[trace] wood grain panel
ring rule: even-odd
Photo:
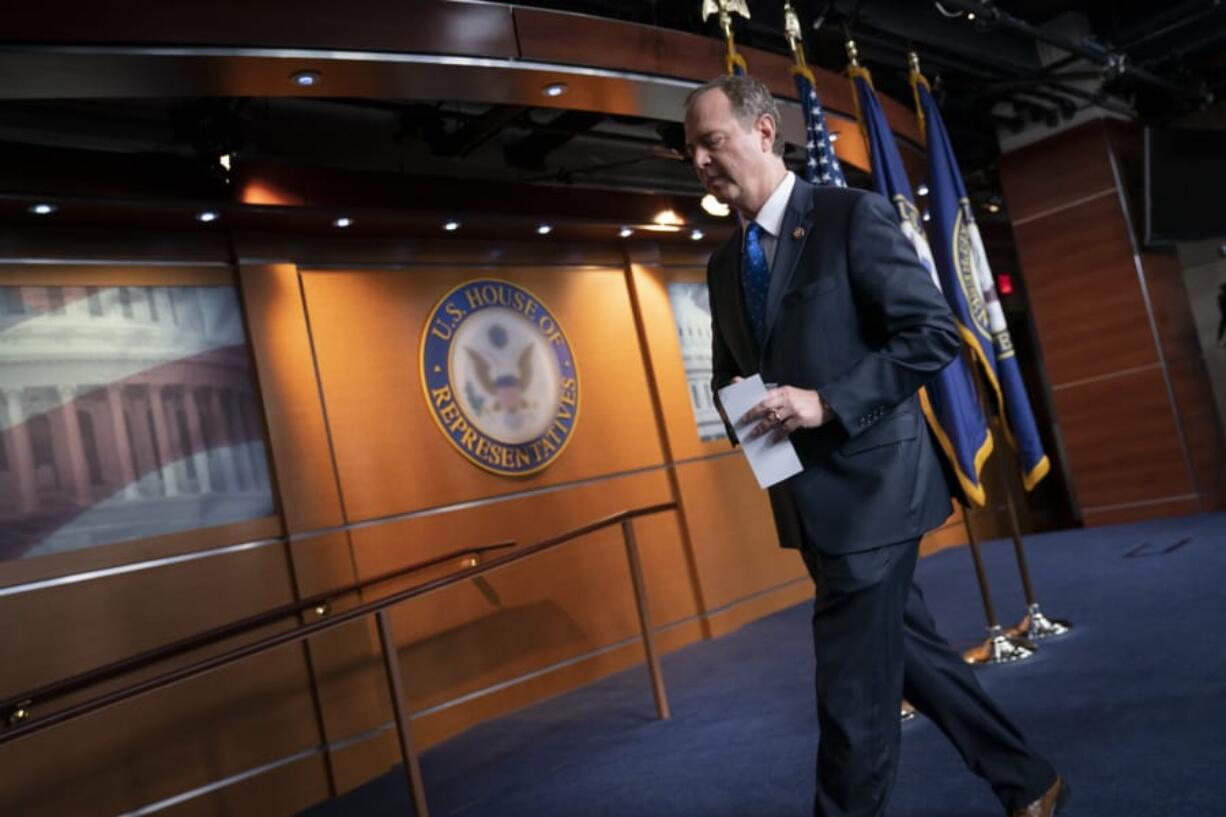
[[[233,784],[157,813],[165,817],[214,817],[249,814],[261,817],[289,817],[316,803],[328,798],[327,780],[322,758],[318,755],[300,760]]]
[[[0,750],[0,761],[11,773],[0,779],[0,802],[21,804],[14,814],[115,814],[315,745],[319,739],[302,647],[295,645],[247,660],[243,663],[44,732]],[[289,601],[292,593],[283,551],[276,545],[50,590],[0,599],[0,616],[25,625],[11,628],[0,646],[5,696]],[[121,679],[125,684],[235,645],[230,642]],[[89,696],[120,686],[120,681],[90,690]],[[251,634],[250,640],[275,632],[275,628]],[[85,699],[80,693],[56,706]]]
[[[1178,360],[1200,356],[1201,352],[1196,325],[1183,279],[1181,265],[1173,249],[1167,252],[1145,252],[1141,254],[1141,262],[1158,332],[1162,345],[1162,352],[1167,360]]]
[[[1168,366],[1179,415],[1190,457],[1195,471],[1198,491],[1204,499],[1204,511],[1214,507],[1226,488],[1226,448],[1216,412],[1212,390],[1203,358],[1192,357],[1182,360],[1169,362]]]
[[[1116,188],[1108,157],[1106,138],[1101,121],[1094,121],[1039,142],[1002,155],[1000,161],[1000,178],[1010,217],[1015,223],[1097,193]]]
[[[342,510],[312,351],[310,331],[301,293],[297,268],[290,264],[241,268],[242,290],[267,423],[280,503],[288,531],[296,532],[337,525],[342,519]]]
[[[1082,508],[1087,511],[1093,507],[1160,499],[1192,493],[1192,485],[1179,447],[1174,418],[1161,372],[1157,367],[1057,390],[1053,396],[1061,421],[1073,482]]]
[[[1019,255],[1025,274],[1027,289],[1050,381],[1055,389],[1068,382],[1156,363],[1157,354],[1122,215],[1115,197],[1103,197],[1053,216],[1015,227]]]
[[[656,425],[623,271],[584,268],[568,270],[502,267],[484,270],[456,268],[420,270],[410,274],[368,271],[304,273],[304,282],[346,510],[352,521],[573,481],[662,463],[663,454],[657,434],[642,432]],[[568,447],[547,470],[515,480],[489,473],[467,461],[435,425],[421,386],[419,347],[422,330],[437,300],[454,286],[479,277],[493,277],[527,287],[553,312],[568,337],[579,372],[579,416]]]
[[[1086,527],[1098,527],[1110,525],[1121,525],[1146,520],[1194,514],[1200,510],[1196,499],[1173,499],[1165,501],[1124,508],[1110,508],[1099,510],[1086,508],[1083,512],[1083,522]]]
[[[319,740],[301,647],[296,645],[251,658],[240,664],[136,699],[0,748],[5,773],[0,779],[0,801],[9,815],[60,817],[64,815],[110,817],[318,745]]]
[[[807,575],[798,553],[780,548],[766,493],[759,489],[743,457],[737,456],[680,464],[677,469],[678,482],[690,525],[696,560],[705,601],[712,610],[753,593]]]

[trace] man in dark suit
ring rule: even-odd
[[[727,76],[711,81],[686,100],[686,150],[705,189],[738,212],[742,227],[709,259],[708,278],[713,324],[714,390],[755,372],[778,385],[746,417],[754,434],[789,435],[805,468],[769,493],[782,546],[798,548],[817,586],[813,624],[819,728],[815,814],[821,817],[866,817],[883,814],[896,771],[900,739],[899,702],[904,696],[950,738],[970,768],[989,782],[1010,816],[1049,817],[1068,791],[1051,766],[1034,752],[983,690],[961,657],[937,634],[921,593],[912,580],[921,535],[942,523],[951,512],[950,491],[916,392],[959,353],[959,337],[945,301],[902,233],[892,205],[873,192],[812,186],[788,172],[783,162],[778,110],[766,87],[752,78]]]

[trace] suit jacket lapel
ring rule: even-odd
[[[813,203],[813,186],[802,179],[797,178],[788,202],[777,241],[767,298],[764,350],[769,340],[784,294],[788,289],[795,269],[812,229],[814,220]]]

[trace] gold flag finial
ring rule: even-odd
[[[920,63],[918,55],[915,51],[908,51],[908,62],[911,72],[915,74],[921,74]]]
[[[860,67],[858,51],[855,41],[849,38],[845,41],[845,49],[851,66]]]
[[[747,0],[703,0],[702,15],[704,22],[713,14],[717,14],[722,29],[725,37],[730,40],[732,39],[732,14],[738,14],[749,20],[751,16],[747,4]]]
[[[803,35],[799,18],[790,1],[786,1],[784,7],[784,30],[790,46],[794,54],[799,54],[803,65]]]

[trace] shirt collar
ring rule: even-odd
[[[796,179],[795,173],[787,171],[784,177],[759,211],[753,220],[760,225],[763,230],[770,235],[777,238],[780,231],[785,213]]]

